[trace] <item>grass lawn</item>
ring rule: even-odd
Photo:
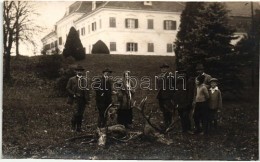
[[[142,139],[138,139],[125,143],[109,140],[106,148],[99,148],[96,143],[86,144],[82,144],[84,139],[77,140],[73,142],[67,142],[65,139],[90,133],[96,131],[97,113],[95,109],[95,94],[93,90],[91,93],[91,108],[87,108],[85,112],[83,124],[84,133],[76,133],[70,132],[70,120],[72,113],[71,107],[66,104],[66,98],[59,97],[55,97],[53,90],[54,81],[40,79],[35,76],[33,68],[38,58],[34,57],[28,58],[25,57],[20,59],[12,59],[12,75],[16,78],[12,87],[4,83],[3,104],[3,158],[32,158],[91,159],[95,156],[98,159],[165,159],[182,160],[186,159],[195,160],[256,160],[259,158],[258,153],[258,92],[248,87],[245,88],[244,95],[241,99],[230,101],[224,101],[223,105],[222,115],[223,119],[218,130],[209,136],[191,135],[181,133],[180,122],[167,136],[175,141],[170,145],[166,145],[152,141]],[[123,70],[130,70],[132,75],[137,77],[148,76],[152,78],[160,71],[159,66],[165,62],[171,66],[171,70],[174,71],[174,57],[162,56],[148,56],[96,55],[87,55],[86,60],[78,62],[82,65],[89,71],[90,76],[100,75],[103,69],[109,66],[113,71],[113,76],[122,75]],[[148,96],[147,107],[152,108],[158,108],[158,104],[156,98],[156,91],[144,91],[136,90],[136,97],[138,103],[144,96]],[[138,111],[134,110],[134,131],[142,131],[143,121]],[[249,82],[246,78],[244,82]]]

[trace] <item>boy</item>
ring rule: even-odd
[[[221,92],[218,88],[217,84],[218,80],[216,78],[212,78],[210,81],[210,84],[211,88],[209,90],[209,97],[210,95],[209,102],[209,108],[210,123],[210,127],[211,129],[213,125],[215,129],[216,127],[217,129],[217,114],[222,108],[222,99]]]
[[[194,115],[194,119],[196,131],[196,133],[199,133],[203,135],[208,133],[208,103],[209,95],[208,90],[203,82],[204,82],[205,76],[203,75],[201,75],[196,78],[196,88],[195,95],[193,103],[195,106]],[[201,123],[203,127],[202,131],[200,125]]]

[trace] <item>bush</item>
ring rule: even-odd
[[[72,77],[76,74],[74,72],[74,68],[73,66],[69,66],[67,69],[61,68],[60,71],[60,76],[56,81],[54,89],[57,93],[58,96],[67,96],[68,94],[66,88],[67,83],[70,77]]]
[[[59,77],[59,71],[62,66],[62,55],[54,54],[56,55],[50,55],[42,56],[40,57],[38,62],[36,66],[36,75],[41,78],[48,79],[54,79]]]
[[[109,50],[105,43],[102,41],[100,40],[96,42],[93,46],[92,52],[90,53],[95,54],[110,54]]]

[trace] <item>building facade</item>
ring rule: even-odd
[[[141,2],[123,2],[125,1],[117,2],[114,1],[110,2],[97,2],[84,1],[80,2],[76,2],[69,6],[63,18],[56,23],[55,28],[51,35],[49,34],[42,39],[44,47],[48,47],[48,53],[58,47],[61,52],[64,47],[68,33],[71,27],[75,27],[77,30],[86,53],[91,55],[92,48],[95,43],[100,40],[106,44],[111,54],[147,55],[161,55],[174,56],[174,42],[178,31],[178,27],[180,23],[180,14],[184,7],[183,4],[176,2],[153,2],[149,1]],[[51,44],[58,45],[56,46],[51,46]]]
[[[47,54],[51,54],[59,48],[60,54],[63,50],[67,36],[71,27],[75,27],[78,32],[86,54],[91,54],[92,48],[95,43],[100,40],[104,42],[110,51],[110,54],[144,55],[157,55],[174,56],[174,44],[180,23],[180,15],[186,4],[182,2],[164,1],[139,1],[135,2],[125,1],[96,1],[77,1],[69,6],[66,11],[63,18],[56,23],[54,30],[42,39],[42,42],[45,50],[47,50]],[[237,31],[233,34],[238,38],[230,42],[234,45],[246,35],[251,26],[251,12],[250,5],[244,2],[223,2],[229,11],[230,22]],[[260,3],[254,3],[255,9],[260,9]]]

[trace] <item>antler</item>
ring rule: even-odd
[[[171,131],[173,128],[175,124],[178,120],[172,122],[167,128],[163,129],[160,128],[152,123],[151,120],[152,114],[156,113],[153,110],[152,108],[150,112],[147,116],[145,113],[145,106],[147,98],[146,96],[145,98],[143,98],[138,106],[136,106],[136,101],[134,101],[133,106],[134,108],[138,109],[141,113],[145,120],[153,129],[162,134],[164,134]]]
[[[159,128],[155,125],[152,123],[150,119],[151,119],[152,115],[154,112],[153,113],[152,108],[149,114],[148,113],[148,117],[145,113],[145,106],[147,98],[147,96],[144,98],[143,98],[138,106],[134,105],[136,104],[136,101],[134,101],[133,106],[134,108],[138,109],[141,113],[145,120],[152,128],[161,133],[165,133],[163,132],[165,131]]]

